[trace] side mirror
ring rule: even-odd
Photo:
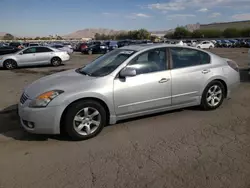
[[[20,52],[19,55],[23,55],[23,52]]]
[[[136,69],[129,67],[124,68],[122,71],[121,71],[119,75],[121,75],[119,76],[123,78],[127,77],[131,77],[136,76]]]

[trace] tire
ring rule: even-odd
[[[209,49],[212,49],[212,46],[210,46]]]
[[[84,100],[72,104],[68,108],[65,115],[64,123],[63,128],[64,126],[64,130],[72,140],[84,140],[92,138],[99,134],[107,123],[107,113],[105,109],[99,102],[92,100]],[[87,113],[87,115],[85,111],[89,112]],[[93,116],[91,118],[91,115],[95,115]]]
[[[15,60],[9,59],[10,60],[5,60],[3,64],[4,68],[10,70],[16,69],[18,66]]]
[[[196,47],[200,49],[201,47],[200,46]]]
[[[62,62],[62,61],[59,57],[55,57],[51,59],[51,65],[57,67],[55,66],[60,66]]]
[[[92,55],[93,51],[92,53],[92,50],[89,50],[88,53],[90,55]]]
[[[201,104],[202,109],[205,110],[214,110],[221,106],[225,97],[225,88],[223,84],[219,81],[213,81],[209,83],[205,89],[202,95]]]

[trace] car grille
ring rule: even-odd
[[[23,93],[20,99],[20,103],[23,104],[25,103],[28,98],[25,94],[26,93]]]

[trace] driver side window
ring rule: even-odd
[[[34,47],[30,48],[29,48],[23,51],[23,55],[24,54],[36,53],[36,48]]]
[[[166,48],[158,48],[160,49],[156,49],[150,50],[139,55],[130,62],[127,66],[127,67],[136,69],[136,75],[149,73],[162,71],[167,70],[167,61]]]

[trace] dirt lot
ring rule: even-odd
[[[221,108],[215,111],[205,112],[195,108],[190,108],[122,122],[116,125],[106,127],[99,136],[90,140],[79,142],[71,142],[60,136],[42,136],[26,134],[19,126],[16,108],[22,89],[26,85],[43,76],[59,71],[81,66],[89,62],[94,56],[83,56],[79,54],[73,55],[72,59],[64,66],[54,68],[50,67],[28,68],[12,71],[0,70],[0,82],[1,86],[0,97],[0,188],[77,187],[105,187],[109,188],[116,187],[142,188],[143,187],[192,188],[197,187],[208,188],[250,188],[250,173],[250,78],[247,71],[247,49],[213,49],[213,53],[235,60],[241,66],[241,84],[230,100],[226,100]]]

